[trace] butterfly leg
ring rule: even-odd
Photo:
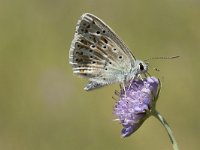
[[[134,77],[130,80],[128,88],[129,90],[134,79]]]
[[[142,74],[138,74],[138,78],[140,78],[143,82],[143,79],[141,75]]]
[[[125,81],[122,83],[122,87],[124,90],[125,98],[127,95],[126,94]]]

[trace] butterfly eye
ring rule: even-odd
[[[144,69],[144,67],[142,63],[140,63],[139,66],[141,71],[145,70]]]

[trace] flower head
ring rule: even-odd
[[[160,83],[158,79],[154,77],[148,77],[142,80],[136,79],[138,80],[133,80],[130,86],[125,88],[125,92],[123,88],[122,88],[120,93],[119,96],[119,100],[116,104],[114,109],[114,113],[119,117],[120,122],[123,126],[123,128],[121,132],[122,137],[126,137],[130,135],[136,131],[149,116],[151,116],[151,112],[156,109],[155,108],[156,101],[158,97],[160,88]]]

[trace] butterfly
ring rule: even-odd
[[[148,64],[143,61],[136,59],[129,49],[114,31],[100,19],[94,15],[89,13],[84,13],[78,21],[76,28],[74,39],[73,38],[69,52],[69,62],[72,66],[73,73],[80,77],[89,78],[89,83],[85,86],[84,90],[88,91],[102,87],[111,84],[115,83],[119,83],[125,86],[129,82],[142,74],[145,74],[148,70]]]

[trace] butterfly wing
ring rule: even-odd
[[[119,82],[123,82],[125,77],[130,71],[132,67],[134,67],[135,62],[135,58],[127,47],[123,42],[114,32],[111,28],[107,26],[104,22],[92,14],[87,13],[82,15],[76,26],[76,30],[73,41],[72,41],[69,53],[69,61],[73,68],[73,72],[79,76],[89,78],[90,82],[85,88],[85,90],[90,90],[101,87],[108,84]]]

